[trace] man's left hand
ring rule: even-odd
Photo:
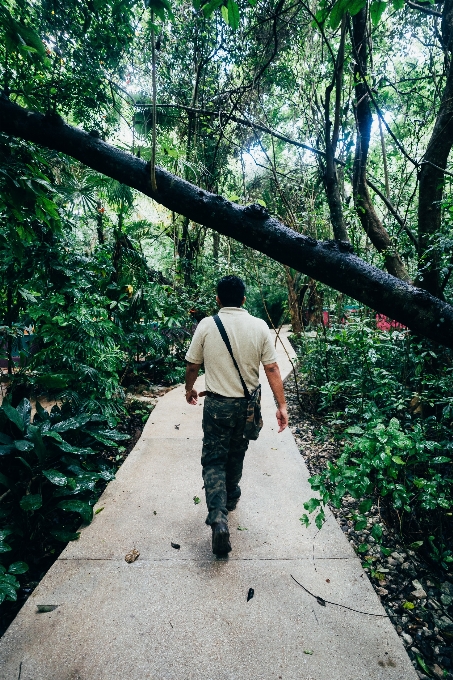
[[[186,390],[185,394],[186,402],[192,405],[196,405],[198,400],[198,391],[193,388],[190,390]]]

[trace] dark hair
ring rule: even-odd
[[[217,294],[223,306],[228,307],[240,307],[245,295],[245,284],[243,280],[236,276],[230,275],[222,278],[217,285]]]

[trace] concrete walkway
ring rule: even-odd
[[[181,386],[159,399],[140,440],[96,506],[103,509],[75,543],[70,543],[24,606],[0,642],[0,679],[5,680],[412,680],[418,679],[402,644],[389,620],[319,603],[292,580],[291,575],[317,596],[369,613],[384,615],[384,611],[349,543],[331,515],[319,533],[314,526],[304,529],[300,522],[304,501],[311,497],[307,471],[290,431],[277,435],[273,399],[264,376],[263,406],[265,426],[258,441],[252,443],[246,457],[242,487],[243,495],[236,511],[229,515],[233,549],[228,559],[215,559],[210,550],[210,529],[203,523],[206,515],[200,465],[202,408],[187,406]],[[278,342],[279,362],[284,376],[290,372],[290,363]],[[134,547],[141,553],[138,560],[129,565],[123,557]],[[49,613],[37,613],[37,605],[59,605]],[[255,596],[247,603],[247,592],[253,587]]]

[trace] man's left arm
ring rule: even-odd
[[[198,392],[194,389],[194,385],[201,367],[201,364],[187,362],[186,366],[185,387],[185,397],[187,402],[192,405],[196,405],[198,400]]]

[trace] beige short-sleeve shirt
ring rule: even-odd
[[[259,385],[259,364],[267,365],[277,361],[276,352],[270,331],[265,321],[252,316],[244,308],[230,307],[223,307],[219,312],[219,316],[225,328],[237,363],[249,391],[252,392]],[[198,364],[204,364],[206,385],[206,390],[223,396],[239,398],[244,396],[239,376],[226,346],[215,323],[213,317],[208,317],[199,322],[186,356],[186,362]]]

